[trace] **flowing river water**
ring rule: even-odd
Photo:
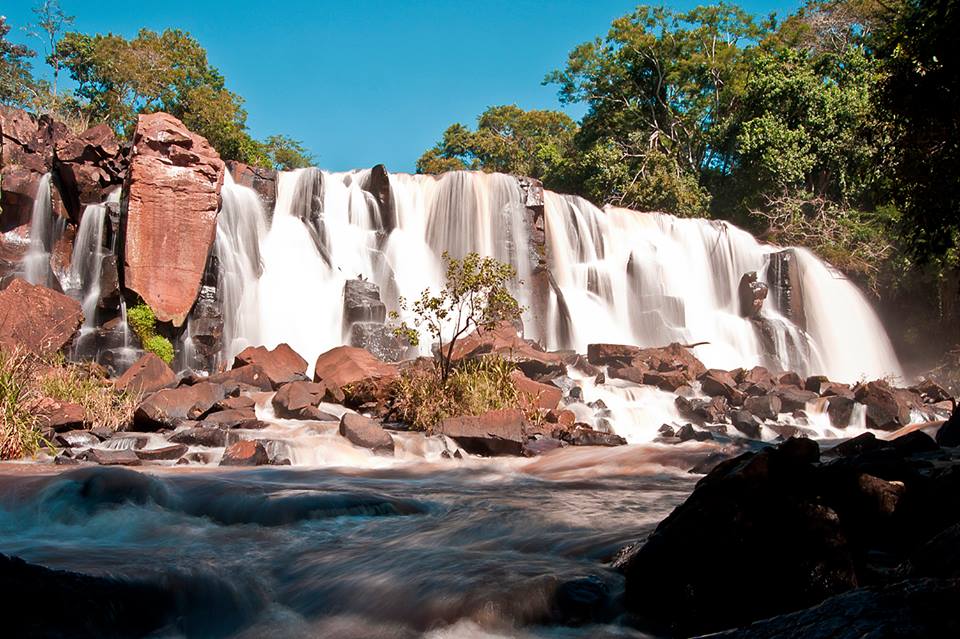
[[[381,467],[266,468],[234,471],[152,467],[149,471],[93,467],[64,471],[47,466],[10,464],[0,467],[0,551],[47,567],[162,584],[179,592],[182,616],[179,626],[157,636],[224,637],[627,637],[645,636],[625,625],[616,604],[623,580],[609,565],[619,550],[647,533],[689,494],[697,477],[686,472],[715,447],[692,443],[682,446],[634,445],[611,449],[564,449],[536,459],[400,461]],[[578,602],[593,599],[600,592],[599,619],[586,619]]]

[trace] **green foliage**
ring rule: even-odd
[[[439,425],[443,419],[454,416],[479,415],[491,410],[517,407],[521,399],[510,377],[514,364],[498,357],[492,357],[458,362],[445,380],[437,371],[414,367],[402,372],[391,392],[394,417],[416,429],[429,431]]]
[[[29,106],[36,94],[36,84],[31,75],[31,67],[29,59],[36,54],[25,46],[12,43],[6,38],[11,28],[6,22],[6,18],[0,14],[0,104],[23,108]]]
[[[38,419],[34,409],[40,396],[32,381],[36,373],[37,365],[36,360],[28,354],[18,351],[12,352],[0,349],[0,460],[13,459],[35,454],[45,443],[40,431]]]
[[[442,381],[446,381],[452,369],[452,354],[457,340],[473,330],[481,331],[494,328],[499,322],[516,320],[522,313],[521,306],[509,291],[508,284],[516,278],[515,268],[489,257],[482,257],[472,252],[459,261],[444,251],[442,258],[446,267],[446,282],[443,289],[436,294],[429,289],[423,291],[420,297],[411,304],[401,297],[398,304],[401,310],[413,314],[412,326],[404,321],[394,328],[395,334],[415,346],[419,344],[420,330],[424,329],[439,342],[439,376]],[[400,314],[393,310],[391,318],[398,321]]]
[[[174,350],[171,342],[166,337],[156,334],[156,318],[152,309],[146,303],[141,303],[128,310],[127,315],[128,324],[140,340],[144,350],[155,354],[168,364],[172,363],[174,356]]]
[[[442,139],[434,148],[427,151],[417,162],[417,173],[438,173],[446,171],[467,169],[517,174],[542,179],[549,184],[557,167],[558,160],[570,153],[572,140],[577,128],[573,120],[561,112],[545,110],[524,110],[514,105],[488,107],[479,117],[476,132],[460,124],[454,124],[445,131]]]
[[[272,167],[279,170],[289,170],[308,167],[313,165],[314,159],[304,146],[299,141],[283,135],[276,135],[268,137],[264,144],[266,154]]]

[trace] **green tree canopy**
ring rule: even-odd
[[[0,14],[0,104],[21,107],[27,107],[35,96],[35,84],[31,75],[31,67],[29,59],[36,54],[27,47],[10,42],[7,37],[11,27],[6,23],[6,18]]]

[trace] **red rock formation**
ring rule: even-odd
[[[206,261],[215,236],[221,189],[225,167],[218,154],[205,139],[188,131],[180,121],[165,112],[139,116],[127,179],[128,201],[124,266],[126,287],[138,293],[153,310],[159,320],[182,325],[198,294]]]
[[[53,354],[68,344],[83,321],[83,314],[79,303],[69,297],[45,287],[32,285],[17,277],[7,288],[0,292],[0,346],[7,348],[21,348],[37,354]]]
[[[156,355],[148,352],[136,362],[114,382],[115,387],[120,390],[136,394],[149,394],[174,385],[177,380],[175,373],[167,364]]]
[[[256,347],[247,347],[236,356],[233,367],[238,368],[249,365],[259,365],[264,371],[275,390],[282,385],[293,381],[306,379],[307,362],[286,343],[282,343],[271,351],[262,346]]]
[[[79,222],[85,206],[105,201],[109,191],[122,183],[126,168],[124,154],[111,128],[105,124],[99,124],[76,136],[66,133],[55,140],[55,155],[54,164],[63,203],[69,216],[75,223]]]

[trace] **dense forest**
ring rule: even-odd
[[[772,242],[808,246],[870,290],[903,337],[899,349],[943,352],[945,345],[931,338],[931,330],[944,329],[947,340],[956,341],[958,230],[960,223],[960,86],[955,38],[960,3],[950,0],[840,0],[809,3],[782,21],[753,16],[735,5],[721,3],[682,12],[646,5],[614,21],[608,33],[571,51],[564,67],[548,74],[543,82],[556,87],[562,104],[585,103],[588,112],[578,123],[560,111],[524,110],[513,105],[493,106],[479,116],[475,129],[456,123],[418,160],[418,171],[429,173],[463,168],[520,173],[540,178],[549,189],[580,194],[592,201],[636,209],[729,220]]]
[[[601,204],[729,220],[772,242],[808,246],[864,286],[878,303],[905,359],[927,360],[957,342],[960,205],[960,84],[954,35],[960,3],[955,0],[813,0],[785,19],[756,16],[725,2],[682,12],[646,5],[614,21],[607,34],[572,50],[564,66],[547,74],[543,82],[557,88],[560,104],[584,103],[588,111],[578,123],[561,111],[526,110],[514,105],[491,106],[479,116],[475,128],[455,123],[416,163],[421,174],[460,169],[509,172],[540,178],[549,189],[579,194]],[[12,27],[0,16],[0,103],[52,114],[79,129],[105,121],[121,134],[130,134],[138,114],[165,110],[207,138],[224,158],[284,169],[310,165],[313,159],[301,143],[282,134],[256,141],[248,131],[242,97],[227,89],[225,77],[209,63],[204,46],[184,31],[143,29],[131,40],[115,34],[79,34],[56,0],[43,0],[35,6],[35,24],[19,26],[36,38],[37,52],[6,37]],[[45,80],[35,70],[36,63],[50,66]]]

